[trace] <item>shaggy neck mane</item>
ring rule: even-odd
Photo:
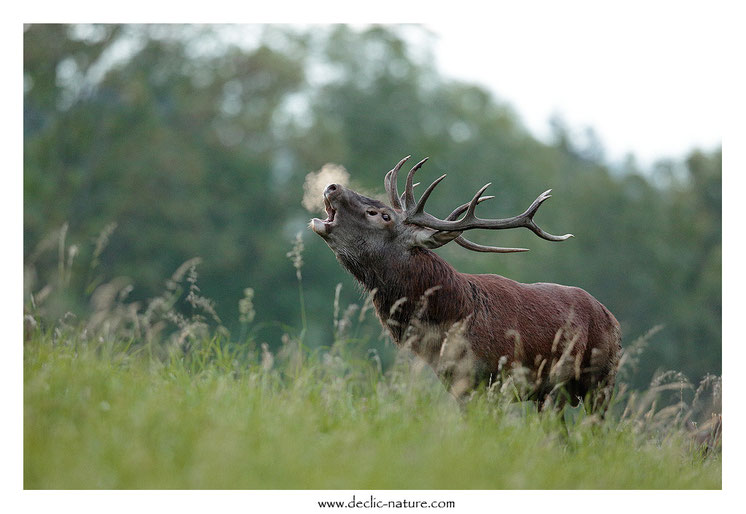
[[[360,262],[340,253],[339,260],[368,291],[376,291],[373,302],[381,321],[386,325],[388,320],[393,320],[388,325],[395,340],[400,341],[402,332],[421,303],[423,296],[427,294],[426,307],[419,318],[421,321],[436,324],[456,321],[467,316],[472,295],[470,283],[448,263],[432,251],[422,248],[415,248],[393,260],[390,256],[373,257],[367,262]]]

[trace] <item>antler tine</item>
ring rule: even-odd
[[[431,183],[422,195],[414,208],[413,213],[421,213],[424,211],[424,207],[427,200],[434,189],[434,188],[448,175],[444,174]]]
[[[468,206],[466,214],[464,219],[477,219],[475,215],[475,210],[480,198],[482,193],[492,184],[487,182],[480,190],[479,189],[472,199]]]
[[[384,185],[389,197],[389,201],[394,209],[402,210],[402,206],[400,201],[397,184],[398,174],[399,171],[403,165],[412,155],[408,155],[401,160],[399,162],[393,169],[386,174],[384,181]]]
[[[573,234],[567,234],[560,236],[553,235],[546,232],[542,229],[534,222],[533,217],[541,204],[552,196],[550,193],[553,190],[549,189],[537,197],[531,205],[520,217],[524,217],[526,221],[524,226],[529,229],[542,238],[552,241],[562,241],[574,237]]]
[[[559,236],[553,235],[545,231],[537,226],[533,220],[530,220],[527,227],[540,237],[547,240],[554,241],[563,241],[568,239],[575,236],[570,233]]]
[[[444,219],[450,221],[454,221],[469,207],[470,203],[465,203],[455,209],[449,216]],[[487,200],[495,198],[494,196],[485,196],[478,199],[477,204]],[[424,193],[423,196],[424,198]]]
[[[405,193],[402,193],[400,196],[400,201],[403,205],[405,201]],[[415,188],[420,185],[420,182],[417,182],[413,184],[413,188]]]
[[[543,202],[551,197],[551,193],[552,189],[548,189],[537,197],[534,201],[524,213],[524,215],[528,215],[533,216],[538,209],[538,208]]]
[[[404,208],[409,212],[415,208],[415,202],[413,190],[413,177],[417,170],[421,168],[424,163],[430,158],[426,157],[415,165],[409,172],[407,176],[405,189],[404,196]]]
[[[487,246],[475,243],[461,236],[459,236],[453,240],[461,246],[470,250],[480,252],[503,253],[512,253],[529,251],[529,249],[523,248],[510,248]]]

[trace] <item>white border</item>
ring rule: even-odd
[[[431,2],[406,2],[385,0],[361,6],[339,1],[292,2],[276,0],[269,5],[246,4],[238,10],[234,2],[144,2],[139,0],[120,3],[85,1],[50,2],[30,1],[6,9],[2,29],[4,64],[10,71],[2,83],[2,112],[8,114],[2,141],[8,169],[3,175],[3,227],[12,249],[2,255],[11,287],[5,287],[3,319],[6,329],[3,384],[6,395],[4,424],[2,477],[4,505],[12,505],[9,511],[100,512],[130,512],[134,509],[197,512],[228,507],[248,512],[261,512],[291,507],[294,512],[317,512],[316,499],[349,499],[352,492],[329,491],[171,492],[22,492],[22,400],[20,299],[22,295],[22,129],[22,22],[247,22],[322,23],[418,22],[451,19],[455,16],[475,19],[475,30],[489,27],[488,3],[467,1],[437,5]],[[722,15],[722,29],[732,35],[730,47],[722,49],[723,76],[713,78],[723,83],[723,95],[709,100],[724,112],[726,131],[724,139],[724,367],[725,419],[724,492],[680,491],[667,492],[573,491],[437,491],[424,493],[426,497],[452,499],[458,503],[454,512],[474,512],[489,506],[498,511],[525,510],[575,513],[587,509],[617,512],[665,510],[685,512],[731,512],[738,498],[743,499],[743,446],[741,440],[743,417],[738,410],[743,406],[738,379],[745,360],[743,348],[744,337],[739,325],[744,287],[741,246],[743,225],[742,202],[746,164],[743,150],[745,109],[742,95],[746,85],[739,71],[743,55],[742,18],[727,2],[700,2],[701,9],[717,9]],[[380,498],[413,498],[422,493],[413,491],[376,491]],[[585,2],[566,2],[569,15],[582,15]],[[646,3],[625,2],[623,8],[636,9],[644,16]],[[679,2],[668,2],[673,20]],[[541,15],[542,2],[537,2],[537,15]],[[500,4],[502,12],[509,8],[509,4]]]

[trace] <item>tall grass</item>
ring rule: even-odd
[[[478,391],[464,404],[457,403],[424,364],[405,351],[399,352],[393,366],[386,370],[358,332],[371,307],[367,298],[362,306],[341,308],[337,293],[334,308],[335,339],[326,343],[303,340],[304,335],[285,335],[276,350],[252,337],[254,294],[248,292],[239,307],[244,325],[238,338],[223,328],[211,302],[199,295],[196,259],[184,264],[167,280],[162,294],[141,304],[127,302],[129,285],[119,279],[96,286],[91,295],[91,313],[84,318],[64,315],[50,320],[36,294],[26,305],[24,353],[24,484],[26,488],[103,488],[440,489],[553,488],[721,488],[721,462],[717,426],[709,420],[719,412],[720,377],[706,377],[697,387],[675,372],[659,374],[646,391],[629,391],[622,382],[603,423],[580,408],[541,412],[534,403],[517,402],[505,382]],[[629,345],[620,376],[630,372],[652,333]],[[68,273],[63,242],[61,274]],[[688,429],[698,421],[698,432]]]

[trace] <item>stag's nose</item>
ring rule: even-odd
[[[337,190],[340,186],[336,184],[328,184],[324,191],[324,195],[327,195]]]

